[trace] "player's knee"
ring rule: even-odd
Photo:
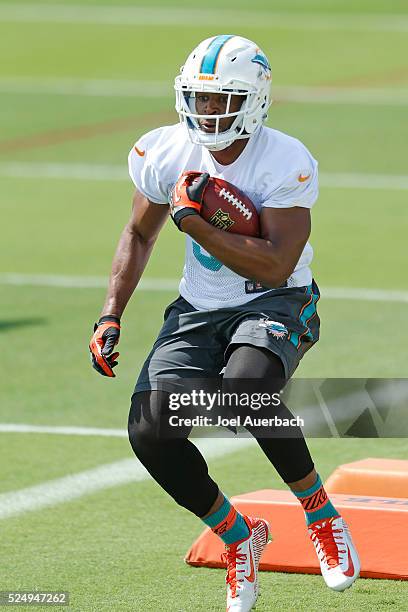
[[[128,421],[128,435],[131,446],[137,456],[143,454],[145,450],[152,446],[154,442],[158,437],[158,417],[159,411],[154,409],[155,402],[152,396],[155,392],[148,391],[146,392],[135,393],[132,397]]]

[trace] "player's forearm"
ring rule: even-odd
[[[113,260],[111,273],[108,290],[106,298],[101,315],[112,314],[120,318],[141,277],[146,266],[152,249],[154,244],[154,240],[146,241],[128,225],[125,228],[122,234]]]
[[[278,287],[289,277],[293,269],[285,260],[284,255],[279,247],[268,240],[235,234],[231,234],[213,227],[199,216],[192,215],[182,220],[182,229],[187,233],[210,253],[230,269],[245,278],[256,280],[269,287]]]

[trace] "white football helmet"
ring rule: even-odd
[[[225,149],[238,139],[245,139],[251,137],[267,119],[267,114],[270,104],[271,70],[267,57],[254,42],[240,36],[228,35],[220,35],[202,41],[190,54],[175,80],[176,108],[181,121],[187,128],[191,141],[213,151]],[[197,115],[195,100],[196,92],[227,94],[228,100],[225,115]],[[215,120],[215,132],[207,133],[200,128],[199,119],[208,119]],[[230,112],[231,95],[240,95],[244,99],[238,112]],[[227,117],[235,118],[227,131],[219,131],[219,121]]]

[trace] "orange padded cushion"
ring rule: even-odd
[[[325,483],[325,488],[328,493],[338,493],[360,495],[366,495],[390,497],[401,497],[408,498],[408,461],[402,460],[375,458],[369,458],[347,464],[341,465],[335,470]]]

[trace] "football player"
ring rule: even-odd
[[[189,438],[190,428],[177,438],[161,436],[160,422],[169,410],[169,396],[161,387],[163,380],[219,377],[222,371],[225,380],[264,379],[277,392],[292,375],[303,356],[319,339],[319,318],[315,308],[320,295],[310,269],[313,252],[308,240],[311,226],[310,211],[318,196],[318,164],[300,140],[264,126],[270,105],[271,69],[267,57],[255,43],[236,35],[218,35],[203,41],[191,52],[175,81],[176,105],[180,123],[156,129],[139,138],[129,155],[129,171],[136,188],[132,215],[121,236],[113,264],[107,296],[90,344],[93,365],[101,374],[112,377],[118,354],[114,349],[119,340],[121,316],[142,275],[159,233],[169,214],[186,238],[186,257],[179,297],[166,308],[163,326],[143,366],[132,395],[128,430],[133,451],[157,482],[181,505],[202,519],[225,543],[227,572],[227,610],[244,612],[253,608],[258,595],[258,564],[269,537],[269,525],[262,519],[243,515],[234,507],[209,474],[205,459]],[[359,575],[359,559],[346,524],[328,498],[299,426],[288,427],[286,438],[253,432],[261,449],[303,507],[308,530],[320,562],[322,575],[329,587],[340,592],[350,586]],[[261,237],[250,237],[226,232],[211,225],[200,216],[203,192],[210,176],[221,178],[235,185],[251,199],[260,215]],[[282,402],[278,408],[261,410],[256,416],[293,417]]]

